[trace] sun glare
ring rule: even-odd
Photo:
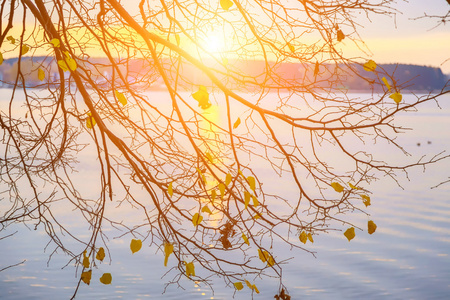
[[[211,53],[221,53],[226,51],[226,45],[224,40],[218,33],[212,32],[207,35],[207,36],[204,40],[204,45],[202,45],[205,49],[207,51]]]

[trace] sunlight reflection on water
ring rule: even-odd
[[[426,173],[416,170],[410,174],[411,182],[403,180],[404,190],[400,189],[391,181],[382,180],[370,186],[373,192],[372,205],[367,210],[378,225],[376,233],[370,236],[365,232],[357,231],[357,237],[349,243],[340,232],[332,232],[314,237],[315,243],[307,248],[317,252],[317,259],[302,251],[288,251],[281,246],[277,256],[292,259],[284,266],[284,282],[294,299],[445,299],[450,297],[450,190],[450,183],[430,191],[429,187],[438,184],[440,179],[450,176],[450,164],[448,160],[437,166],[429,166]],[[109,286],[100,285],[96,276],[90,286],[82,285],[77,299],[230,299],[234,292],[234,288],[224,288],[222,280],[214,280],[215,295],[206,286],[197,286],[186,280],[181,281],[185,290],[171,285],[163,295],[165,282],[171,279],[174,272],[161,279],[168,270],[162,266],[162,253],[153,248],[145,248],[131,256],[127,244],[120,240],[110,240],[110,249],[113,256],[111,264],[100,264],[96,273],[112,272],[114,282]],[[34,231],[15,225],[9,231],[20,230],[18,234],[9,239],[0,240],[1,253],[0,268],[27,259],[26,264],[0,272],[0,297],[6,299],[67,299],[72,295],[79,275],[71,265],[62,270],[68,259],[57,253],[47,266],[49,249],[44,253],[47,240]],[[450,95],[441,101],[445,109],[439,110],[428,107],[412,115],[399,116],[398,122],[404,122],[416,128],[413,132],[398,139],[412,154],[419,155],[450,149]],[[262,293],[254,299],[272,299],[278,287],[278,281],[266,278],[254,281]],[[347,217],[359,225],[367,221],[368,216],[355,214]],[[250,293],[245,290],[235,293],[235,299],[249,299]]]

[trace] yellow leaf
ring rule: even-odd
[[[211,215],[212,213],[212,212],[208,206],[204,206],[201,210],[203,212],[207,213]]]
[[[234,285],[237,290],[242,290],[243,289],[243,285],[242,282],[235,282]]]
[[[343,192],[344,188],[342,185],[336,182],[332,182],[334,183],[331,183],[331,185],[337,193],[338,192]]]
[[[271,255],[266,251],[264,251],[264,254],[266,258],[267,264],[269,266],[273,266],[275,263],[274,259],[273,259],[272,255]]]
[[[372,60],[370,60],[366,62],[363,66],[364,70],[367,71],[371,71],[371,72],[375,71],[375,70],[377,66],[377,64]]]
[[[179,34],[175,34],[175,38],[176,40],[177,46],[180,46],[180,38]]]
[[[398,104],[402,101],[402,94],[398,92],[396,92],[392,94],[388,97],[392,99]]]
[[[229,172],[226,176],[225,185],[227,185],[227,186],[231,183],[232,179],[232,177],[230,173]]]
[[[222,8],[223,9],[227,11],[233,4],[234,3],[230,0],[220,0],[220,4]]]
[[[361,195],[361,197],[364,201],[363,202],[365,205],[367,207],[371,205],[371,200],[369,196],[365,195]]]
[[[211,201],[214,202],[217,195],[216,190],[212,190],[211,193]]]
[[[245,282],[248,288],[253,289],[253,285],[247,280],[245,280]]]
[[[116,97],[120,104],[121,103],[124,107],[127,103],[127,100],[123,93],[116,91],[114,91]]]
[[[302,243],[306,244],[307,240],[307,235],[305,231],[302,231],[299,237],[299,239]]]
[[[57,63],[60,68],[65,72],[69,70],[69,69],[65,61],[63,60],[58,60]]]
[[[249,241],[246,235],[245,235],[243,232],[242,237],[244,241],[247,245],[250,245]]]
[[[245,208],[246,210],[250,201],[251,195],[249,192],[245,191],[244,192],[244,200]]]
[[[0,65],[2,65],[4,60],[2,53],[0,51]]]
[[[233,126],[234,130],[235,129],[240,125],[241,121],[239,117],[238,118],[235,122]]]
[[[198,101],[198,106],[202,108],[202,109],[206,109],[210,107],[211,106],[211,102],[209,100],[209,94],[205,86],[201,85],[198,90],[198,91],[192,94],[192,97],[196,100]]]
[[[308,240],[312,243],[314,243],[314,241],[311,233],[308,233],[307,238],[308,236]]]
[[[90,282],[92,275],[92,270],[88,270],[90,271],[82,272],[81,276],[81,280],[86,284],[89,285],[90,283]]]
[[[258,253],[259,257],[262,262],[266,262],[266,256],[265,256],[263,251],[260,249],[258,249]]]
[[[172,198],[173,193],[173,189],[172,182],[170,182],[168,186],[167,193],[168,191],[169,196],[171,196]]]
[[[376,230],[377,229],[377,225],[371,220],[369,220],[368,223],[368,232],[369,234],[373,234]]]
[[[252,286],[252,290],[254,290],[258,295],[260,293],[258,289],[254,283]]]
[[[256,186],[256,182],[254,177],[252,176],[248,176],[250,177],[247,177],[248,182],[250,186],[251,190],[255,191]]]
[[[101,283],[106,285],[111,284],[112,280],[112,275],[109,273],[105,273],[100,277],[100,281]]]
[[[13,36],[9,36],[6,38],[9,42],[10,41],[11,44],[15,44],[16,41],[15,38],[11,37]]]
[[[291,44],[289,43],[287,44],[289,48],[292,53],[295,53],[295,47]]]
[[[257,211],[255,216],[253,216],[254,221],[255,220],[262,218],[261,217],[261,216]]]
[[[337,38],[338,42],[342,41],[345,37],[345,34],[339,29],[337,32]]]
[[[96,259],[102,261],[103,261],[103,260],[105,257],[105,251],[103,247],[100,247],[96,255]]]
[[[86,255],[87,253],[85,250],[83,253],[83,267],[85,268],[89,268],[90,264],[89,259],[90,258]]]
[[[194,276],[195,276],[195,267],[193,263],[194,262],[186,263],[185,261],[186,267],[186,276],[190,277],[191,275]]]
[[[21,49],[21,54],[24,55],[29,52],[30,48],[28,45],[23,45]]]
[[[213,163],[213,159],[212,155],[208,152],[205,153],[205,154],[207,158],[210,163]]]
[[[57,38],[53,38],[50,42],[55,48],[59,48],[60,46],[60,40]]]
[[[347,229],[344,233],[344,234],[348,240],[349,241],[351,241],[355,236],[355,228],[353,227],[351,227]]]
[[[220,191],[221,197],[222,198],[224,197],[225,193],[226,186],[222,183],[218,183],[220,184],[218,186]]]
[[[320,70],[320,65],[318,61],[316,61],[314,71],[314,76],[317,76]]]
[[[40,67],[38,70],[38,78],[41,82],[42,81],[45,79],[45,74],[44,69],[43,71]]]
[[[386,86],[389,92],[391,89],[391,87],[389,83],[385,77],[382,77],[382,80],[383,82]]]
[[[251,197],[253,201],[253,204],[256,208],[259,204],[259,202],[257,198],[253,195],[251,195]]]
[[[132,239],[130,244],[130,248],[133,254],[137,252],[141,249],[142,245],[142,241],[139,239]]]
[[[164,266],[167,266],[169,256],[173,253],[173,248],[174,248],[173,244],[169,243],[170,242],[165,242],[164,245],[164,251],[165,255]]]
[[[355,186],[351,183],[348,183],[348,185],[349,185],[351,189],[354,189],[358,190],[359,188]]]
[[[71,71],[75,71],[77,68],[77,64],[75,60],[71,58],[66,58],[66,61],[67,65]]]
[[[192,222],[194,226],[198,226],[203,219],[203,216],[199,215],[201,214],[195,213],[193,217],[192,218]]]
[[[93,118],[91,113],[89,111],[87,114],[88,116],[86,120],[86,124],[87,128],[91,129],[95,126],[96,122],[94,118]]]

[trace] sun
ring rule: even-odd
[[[226,52],[226,44],[223,36],[218,32],[211,32],[206,34],[206,36],[203,40],[204,44],[202,45],[206,51],[211,53],[212,54],[216,54]]]

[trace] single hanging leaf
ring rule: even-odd
[[[90,265],[89,258],[87,255],[87,253],[85,250],[83,253],[83,267],[85,268],[89,268]]]
[[[192,218],[192,222],[195,227],[198,226],[203,219],[203,215],[202,217],[199,213],[195,213],[193,217]]]
[[[345,38],[345,34],[339,29],[337,32],[337,38],[338,42],[340,42]]]
[[[368,223],[368,232],[369,234],[373,234],[376,230],[377,229],[377,225],[371,220],[369,220]]]
[[[387,87],[388,91],[391,91],[391,87],[388,81],[385,77],[382,77],[382,80],[386,87]]]
[[[252,290],[254,290],[258,295],[260,293],[258,289],[254,283],[252,286]]]
[[[287,44],[289,48],[292,53],[295,53],[295,47],[291,44],[289,43]]]
[[[355,186],[351,183],[348,183],[348,185],[349,185],[351,189],[354,189],[358,190],[359,188]]]
[[[208,206],[207,205],[205,206],[201,209],[201,212],[204,212],[209,214],[210,216],[212,213],[212,212]]]
[[[402,101],[402,94],[398,92],[396,92],[392,94],[388,97],[392,99],[398,104]]]
[[[180,46],[180,38],[179,34],[175,34],[175,37],[177,46]]]
[[[102,261],[103,261],[103,260],[105,257],[105,251],[103,247],[100,247],[96,255],[96,259]]]
[[[171,254],[173,253],[174,245],[168,242],[165,242],[164,245],[164,250],[165,256],[164,265],[166,268],[168,261],[168,259],[170,255]]]
[[[92,274],[92,270],[88,270],[90,271],[82,272],[81,276],[81,280],[86,284],[89,285],[91,280]]]
[[[38,70],[38,78],[41,82],[42,81],[45,79],[45,74],[44,69],[43,71],[40,67]]]
[[[91,113],[89,112],[88,111],[87,116],[88,116],[86,120],[86,124],[87,128],[91,129],[95,126],[96,122],[94,118],[93,118]]]
[[[195,276],[195,267],[193,263],[194,262],[186,263],[185,261],[186,269],[186,276],[190,277],[191,275],[194,276]]]
[[[335,191],[341,193],[339,192],[343,192],[344,188],[342,185],[337,182],[333,182],[332,184],[331,182],[331,185]]]
[[[299,239],[302,243],[306,244],[307,240],[307,235],[305,231],[302,231],[299,237]]]
[[[253,195],[251,195],[251,197],[253,201],[253,204],[256,208],[259,204],[259,202],[257,198]]]
[[[247,286],[249,289],[253,289],[253,285],[247,280],[245,280],[245,282]]]
[[[75,60],[71,58],[66,58],[66,61],[67,65],[71,71],[75,71],[77,68],[77,64]]]
[[[230,9],[233,4],[234,3],[230,0],[220,0],[220,5],[222,8],[223,9],[227,11]]]
[[[311,233],[308,233],[307,236],[308,240],[312,243],[314,243],[314,241]]]
[[[112,280],[112,275],[109,273],[105,273],[100,277],[100,281],[101,283],[106,285],[111,284]]]
[[[205,86],[201,85],[198,90],[198,91],[192,94],[192,97],[196,100],[198,101],[198,106],[202,108],[202,109],[206,109],[210,107],[211,106],[211,102],[209,100],[209,94]]]
[[[244,241],[247,245],[250,245],[249,241],[246,235],[245,235],[243,232],[242,237]]]
[[[30,48],[28,45],[23,45],[21,49],[21,55],[24,55],[29,52]]]
[[[213,163],[213,159],[212,155],[208,152],[205,153],[205,154],[207,158],[210,163]]]
[[[57,63],[58,65],[64,72],[69,71],[69,68],[64,60],[58,60]]]
[[[355,236],[355,228],[353,227],[351,227],[347,229],[344,233],[344,234],[348,240],[350,242]]]
[[[220,192],[221,196],[221,198],[223,198],[225,194],[226,187],[223,183],[219,183],[218,187],[219,187]]]
[[[247,209],[249,203],[251,198],[251,194],[247,191],[244,191],[244,199],[245,209]]]
[[[375,71],[375,70],[377,66],[377,64],[372,60],[370,60],[366,62],[363,66],[364,70],[367,71],[371,72]]]
[[[266,257],[267,264],[270,268],[272,266],[276,263],[275,262],[272,255],[266,251],[264,251],[265,259]]]
[[[361,197],[364,201],[363,202],[365,205],[367,207],[371,205],[371,200],[369,196],[365,195],[361,195]]]
[[[316,61],[314,71],[314,76],[316,77],[318,74],[320,69],[320,65],[318,61]]]
[[[124,94],[120,92],[116,91],[114,91],[116,97],[120,104],[121,103],[124,107],[127,103],[127,100]]]
[[[233,129],[236,129],[241,123],[241,121],[239,117],[238,118],[235,122],[233,126]]]
[[[214,202],[217,195],[216,190],[213,189],[211,192],[211,201]]]
[[[243,289],[243,285],[242,282],[235,282],[234,285],[237,290],[242,290]]]
[[[258,249],[258,253],[259,257],[262,262],[266,262],[266,257],[264,253],[265,251],[264,252],[260,249]]]
[[[227,186],[231,183],[232,179],[232,177],[230,173],[229,172],[226,176],[225,185]]]
[[[54,46],[52,47],[59,48],[60,46],[60,40],[58,38],[54,38],[49,42]]]
[[[0,51],[0,65],[2,65],[4,60],[2,53]]]
[[[254,177],[253,176],[249,176],[248,178],[247,176],[247,180],[251,189],[251,190],[255,191],[256,186],[256,182]]]
[[[9,35],[6,39],[9,41],[10,41],[11,44],[15,44],[16,40],[14,37],[10,36]]]
[[[168,187],[167,191],[170,197],[172,197],[173,193],[173,189],[172,182],[170,182],[168,186]]]
[[[141,249],[142,245],[142,241],[139,239],[132,239],[130,244],[130,248],[133,254],[137,252]]]

